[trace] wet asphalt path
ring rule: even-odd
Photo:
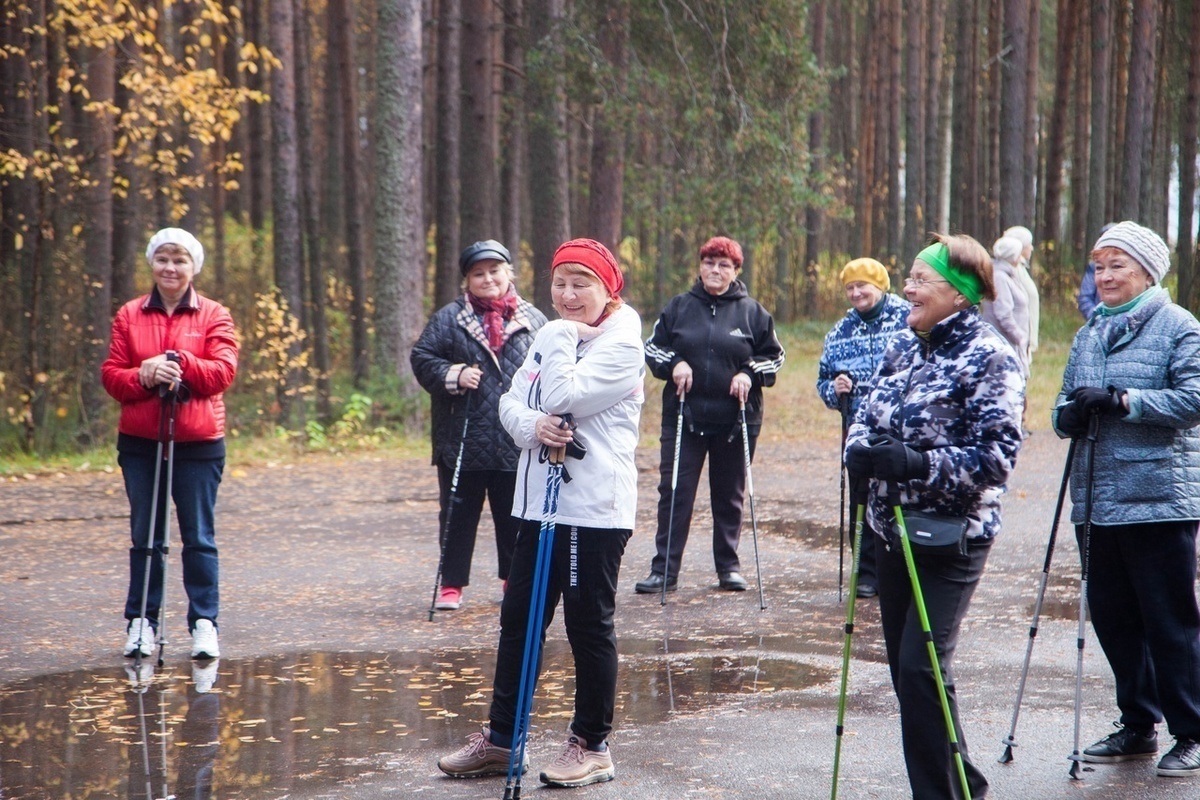
[[[499,596],[493,547],[482,534],[464,609],[427,618],[436,559],[436,485],[433,469],[421,460],[399,462],[364,456],[227,470],[218,510],[222,566],[221,659],[214,693],[197,695],[187,657],[180,584],[173,583],[166,664],[141,700],[126,688],[119,619],[126,572],[125,501],[118,474],[48,476],[0,484],[0,796],[10,800],[66,797],[151,797],[165,791],[143,792],[143,762],[165,764],[172,792],[211,781],[213,798],[286,798],[501,797],[503,780],[450,781],[436,771],[436,756],[457,746],[486,716]],[[618,780],[574,792],[589,798],[814,798],[829,797],[844,612],[837,598],[838,537],[836,440],[798,451],[787,442],[761,442],[754,475],[767,610],[759,611],[749,527],[741,549],[751,592],[719,593],[708,553],[707,513],[699,508],[679,585],[665,606],[631,591],[650,563],[657,451],[642,449],[639,527],[626,554],[617,614],[622,657],[614,752]],[[1074,540],[1064,525],[1020,720],[1014,764],[995,763],[1007,735],[1066,446],[1043,430],[1027,441],[1006,504],[1006,532],[996,547],[962,633],[956,679],[971,751],[999,798],[1200,798],[1200,780],[1155,778],[1152,761],[1099,767],[1073,782],[1067,774],[1072,746],[1078,573]],[[859,604],[839,793],[842,798],[907,798],[897,713],[883,661],[874,600]],[[557,752],[570,716],[571,677],[560,621],[551,630],[530,750],[535,770]],[[1083,746],[1108,733],[1116,714],[1108,669],[1089,629],[1084,671]],[[524,781],[523,794],[542,793],[534,771]]]

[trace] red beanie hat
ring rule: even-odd
[[[732,260],[736,268],[741,269],[743,262],[743,252],[739,243],[732,239],[722,236],[717,236],[708,240],[700,249],[699,258],[726,257]]]
[[[624,286],[623,275],[615,258],[608,248],[599,242],[588,238],[579,238],[571,240],[560,245],[553,256],[551,272],[562,264],[573,263],[580,264],[594,273],[607,289],[611,296],[619,296]]]

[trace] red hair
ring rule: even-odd
[[[736,268],[740,269],[743,262],[743,252],[739,243],[731,238],[720,236],[711,238],[700,248],[699,255],[700,259],[726,257],[733,261]]]

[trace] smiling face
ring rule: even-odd
[[[187,250],[178,245],[168,244],[160,247],[155,251],[151,261],[153,280],[161,295],[168,300],[177,300],[185,293],[191,282],[195,271],[193,261]]]
[[[466,276],[466,287],[468,292],[475,297],[482,299],[494,300],[504,296],[507,292],[511,282],[509,267],[501,261],[487,259],[475,263],[469,269]]]
[[[563,264],[553,270],[551,292],[553,306],[561,318],[594,326],[603,314],[610,299],[608,290],[595,274],[577,265]]]
[[[1095,282],[1100,302],[1111,308],[1123,305],[1138,296],[1153,284],[1151,276],[1134,258],[1124,251],[1114,247],[1106,247],[1096,251],[1093,255],[1095,266]]]
[[[883,294],[883,290],[873,284],[863,281],[853,281],[845,285],[846,295],[853,308],[861,314],[868,312],[878,304]]]
[[[729,288],[737,275],[738,269],[733,260],[726,256],[709,256],[701,259],[699,269],[699,277],[706,292],[711,295],[718,296],[724,294]]]
[[[912,329],[926,333],[936,324],[965,307],[965,302],[958,291],[934,269],[923,261],[918,259],[913,262],[909,277],[905,282],[904,294],[912,306],[906,322]]]

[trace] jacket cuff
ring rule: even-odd
[[[444,377],[444,387],[447,392],[452,395],[459,395],[465,393],[459,385],[459,381],[462,371],[467,365],[460,363],[451,366],[447,371]]]
[[[1125,421],[1134,422],[1138,422],[1142,419],[1143,406],[1141,392],[1137,389],[1125,389],[1129,408],[1128,414],[1124,418]]]

